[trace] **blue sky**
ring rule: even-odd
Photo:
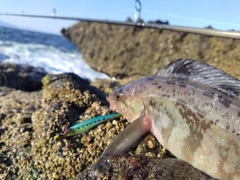
[[[240,0],[202,0],[198,1],[188,0],[170,0],[166,1],[156,0],[141,0],[142,6],[142,10],[141,17],[146,21],[159,19],[163,21],[168,20],[171,25],[177,25],[197,27],[204,27],[211,25],[215,28],[225,30],[233,29],[240,30]],[[68,16],[86,18],[103,19],[124,21],[128,17],[134,19],[135,10],[134,7],[135,0],[117,0],[119,1],[107,0],[103,1],[97,0],[30,0],[0,0],[0,13],[22,13],[23,10],[25,14],[50,15],[55,7],[57,11],[56,16]],[[2,21],[15,25],[20,28],[58,34],[62,28],[66,28],[76,23],[76,21],[56,20],[30,18],[16,17],[0,16],[0,21]]]

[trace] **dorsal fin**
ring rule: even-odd
[[[221,70],[220,70],[213,66],[196,61],[189,59],[181,59],[174,61],[169,64],[159,71],[156,75],[163,76],[182,78],[185,79],[198,82],[209,86],[225,93],[230,96],[234,96],[240,98],[240,81],[236,78],[235,78]]]

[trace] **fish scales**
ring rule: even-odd
[[[169,84],[168,80],[163,81],[161,77],[160,81],[158,76],[151,80],[161,82],[163,90],[159,92],[157,86],[148,85],[148,88],[152,91],[156,90],[153,95],[146,92],[141,94],[143,102],[148,114],[152,120],[152,132],[163,146],[168,149],[177,157],[189,163],[203,171],[209,174],[213,174],[217,177],[221,177],[224,179],[228,179],[236,173],[236,177],[240,177],[240,172],[236,171],[236,169],[240,169],[240,159],[237,159],[240,148],[240,139],[236,133],[239,132],[239,122],[237,123],[232,120],[237,119],[239,110],[235,104],[239,105],[239,102],[231,103],[227,109],[216,97],[212,97],[204,95],[203,89],[199,85],[188,83],[184,88],[176,90],[178,84],[173,85],[173,83]],[[147,79],[143,79],[139,81],[144,81]],[[226,173],[229,175],[225,177]],[[232,125],[231,122],[235,122]]]
[[[171,64],[154,76],[145,77],[132,82],[116,90],[110,95],[109,100],[111,109],[117,111],[123,115],[128,121],[132,122],[142,116],[142,120],[150,122],[150,130],[162,145],[178,158],[183,160],[213,177],[223,179],[240,179],[240,105],[239,90],[240,84],[238,80],[211,66],[200,63],[192,60],[183,59]],[[176,64],[183,66],[180,68],[176,69]],[[199,69],[195,69],[196,65]],[[191,74],[194,77],[190,78]]]
[[[181,80],[180,84],[178,79],[171,79],[164,77],[153,76],[151,79],[151,83],[147,86],[149,90],[144,92],[140,93],[138,98],[147,98],[146,104],[153,107],[157,107],[159,105],[157,101],[153,106],[151,100],[154,100],[156,98],[166,99],[169,101],[176,102],[185,106],[193,112],[197,112],[201,115],[225,129],[239,136],[240,134],[240,118],[239,114],[240,110],[240,101],[224,94],[211,88],[186,80],[186,81]],[[144,78],[138,81],[140,89],[144,87],[144,83],[150,78]],[[161,84],[161,90],[159,89],[158,84]],[[151,93],[147,92],[150,91]]]

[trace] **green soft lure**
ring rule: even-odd
[[[72,126],[68,129],[66,130],[62,133],[55,136],[54,135],[54,139],[55,141],[63,138],[79,134],[84,132],[108,120],[112,120],[113,119],[118,118],[122,115],[118,113],[113,113],[115,114],[109,114],[102,116],[95,117],[76,124]]]

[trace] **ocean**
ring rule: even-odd
[[[92,81],[96,78],[110,78],[105,74],[95,71],[88,66],[83,59],[81,53],[75,45],[67,40],[65,37],[58,35],[44,33],[38,32],[19,29],[15,29],[6,27],[0,27],[0,62],[7,62],[17,64],[25,65],[29,65],[34,67],[43,69],[46,73],[57,74],[68,72],[72,72],[78,75],[83,78],[86,78]]]

